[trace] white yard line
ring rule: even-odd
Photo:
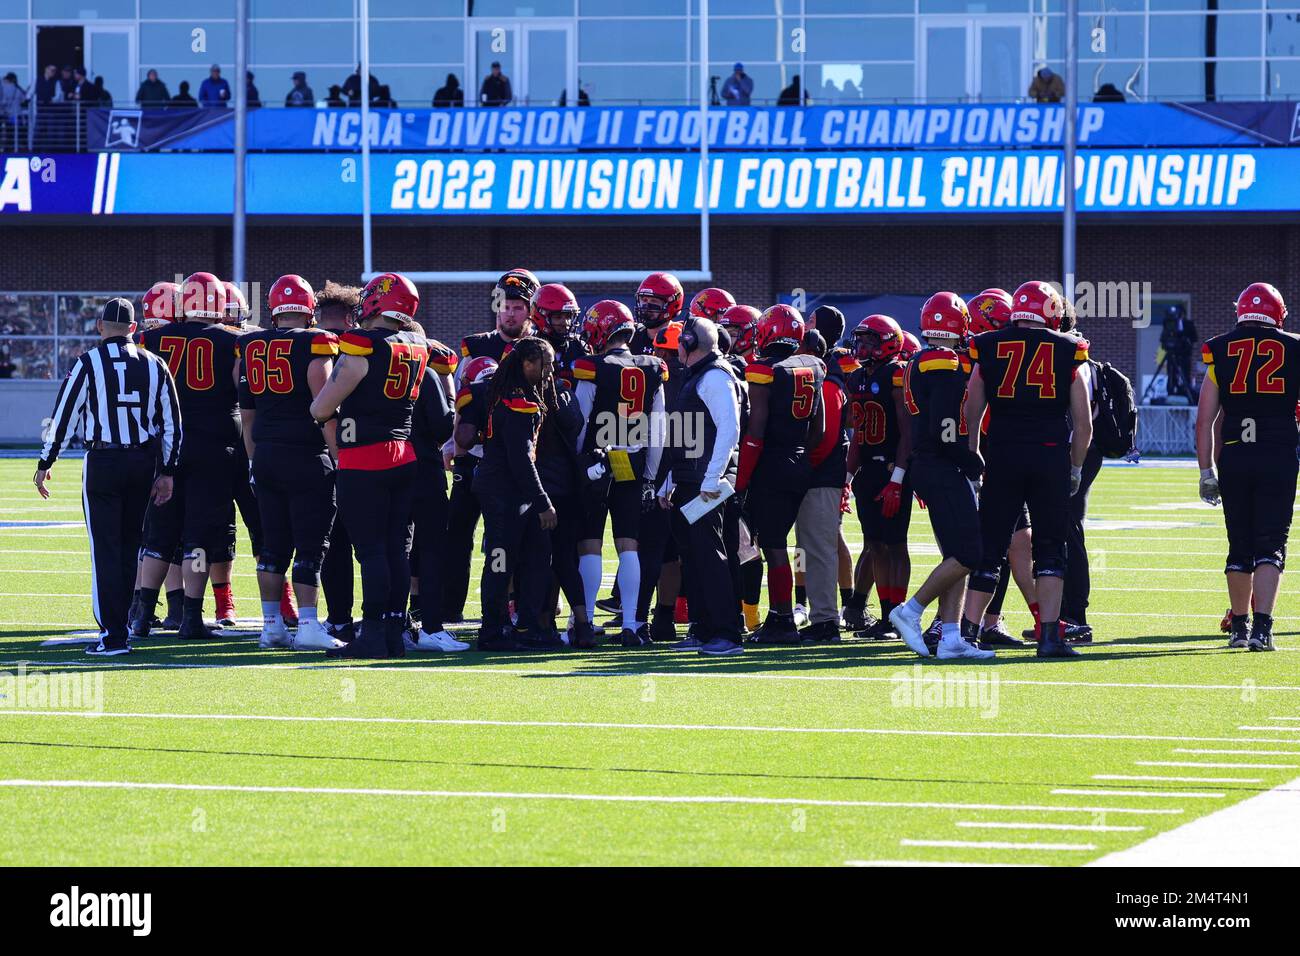
[[[983,829],[1075,831],[1098,832],[1139,832],[1145,830],[1145,827],[1134,825],[1078,824],[1018,821],[1004,822],[982,821],[958,821],[955,826],[962,828]]]
[[[1032,867],[1036,864],[1029,864],[998,862],[942,861],[895,860],[849,860],[843,865],[853,867],[921,868],[944,867]]]
[[[1289,756],[1300,756],[1300,750],[1266,750],[1244,749],[1207,749],[1185,748],[1173,748],[1172,753],[1215,755]]]
[[[1239,726],[1238,729],[1244,731],[1290,732],[1293,733],[1300,733],[1300,726]]]
[[[1088,864],[1092,866],[1188,867],[1295,866],[1300,862],[1300,778],[1205,816],[1132,847],[1109,854]]]
[[[1095,850],[1095,844],[1044,843],[985,841],[936,840],[920,839],[902,839],[899,846],[919,847],[973,849],[1026,850],[1039,851],[1068,851],[1083,852]]]
[[[1081,796],[1120,796],[1150,798],[1220,799],[1225,797],[1225,793],[1209,792],[1142,791],[1138,790],[1095,788],[1091,789],[1069,788],[1058,788],[1050,791],[1052,795]]]
[[[1164,782],[1210,784],[1237,783],[1257,784],[1263,782],[1261,778],[1216,777],[1171,776],[1161,775],[1093,774],[1091,779],[1109,781]]]
[[[65,780],[0,779],[0,788],[38,789],[42,788],[236,792],[252,793],[483,799],[549,800],[630,803],[739,804],[914,809],[1070,812],[1158,812],[1099,808],[1053,807],[926,802],[837,800],[716,795],[645,795],[434,790],[209,784],[145,781]]]
[[[1184,761],[1139,761],[1134,762],[1136,766],[1157,767],[1231,769],[1300,769],[1300,764],[1227,763],[1219,762]]]

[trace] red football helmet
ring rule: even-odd
[[[894,318],[882,314],[872,314],[862,320],[853,331],[854,355],[859,361],[877,363],[887,361],[892,357],[901,353],[904,341],[902,329]]]
[[[518,268],[509,270],[498,279],[496,286],[507,298],[516,298],[531,302],[541,283],[536,275],[527,269]]]
[[[999,288],[991,288],[978,293],[968,304],[970,333],[973,335],[1001,328],[1009,322],[1013,310],[1011,294]]]
[[[220,320],[225,318],[226,292],[223,283],[214,274],[207,272],[196,272],[187,277],[182,285],[181,294],[181,311],[185,318],[193,317]]]
[[[715,320],[728,309],[737,304],[734,297],[724,289],[713,287],[702,289],[692,300],[689,309],[690,315],[700,318],[706,318]]]
[[[498,362],[488,356],[480,356],[469,360],[462,368],[461,381],[467,384],[472,384],[485,380],[495,373],[498,367]]]
[[[907,330],[903,330],[903,336],[904,342],[901,353],[900,353],[904,359],[909,359],[923,349],[921,343],[914,334]]]
[[[583,335],[593,352],[600,352],[605,348],[610,337],[617,333],[635,333],[636,322],[627,306],[617,300],[605,299],[597,302],[588,309],[583,322]]]
[[[393,319],[405,324],[411,321],[419,307],[420,297],[414,284],[404,275],[390,272],[377,276],[368,282],[362,292],[355,312],[358,323],[378,315]]]
[[[660,325],[675,318],[682,310],[684,299],[684,290],[679,280],[672,273],[656,272],[647,276],[639,286],[636,295],[636,319],[649,328],[656,328]]]
[[[953,292],[939,292],[931,296],[922,308],[921,319],[922,337],[958,340],[962,339],[968,332],[970,321],[969,313],[965,302]]]
[[[292,274],[279,277],[273,284],[268,294],[268,306],[271,317],[288,312],[314,315],[316,308],[316,299],[314,291],[308,282],[300,276]]]
[[[1052,329],[1058,329],[1065,306],[1060,294],[1050,283],[1032,279],[1017,288],[1012,297],[1013,302],[1012,321],[1025,321],[1041,323]]]
[[[732,349],[734,354],[744,354],[753,351],[758,324],[761,314],[757,308],[748,305],[738,304],[727,309],[719,318],[719,324],[728,329],[732,339]]]
[[[172,322],[179,318],[178,305],[182,289],[176,283],[168,281],[158,281],[142,296],[142,321],[151,321]]]
[[[1288,312],[1281,294],[1272,284],[1257,282],[1249,285],[1239,296],[1236,302],[1237,321],[1251,321],[1268,322],[1281,329]]]
[[[774,344],[788,344],[797,347],[801,344],[805,329],[805,323],[799,311],[792,306],[784,304],[779,304],[770,307],[762,313],[758,321],[756,337],[756,351],[761,353]]]
[[[538,332],[544,335],[556,337],[566,337],[577,333],[577,321],[580,314],[580,309],[574,293],[564,285],[556,283],[549,283],[539,287],[531,299],[531,319]]]
[[[225,317],[229,324],[239,325],[252,314],[247,300],[239,286],[228,280],[224,280],[223,285],[226,294]]]

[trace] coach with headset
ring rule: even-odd
[[[658,477],[660,506],[672,510],[672,530],[684,563],[683,575],[708,585],[692,591],[691,612],[697,624],[696,634],[672,646],[678,649],[694,649],[707,656],[727,656],[742,653],[738,596],[724,541],[724,491],[736,483],[742,390],[734,372],[718,348],[718,327],[711,319],[687,318],[678,340],[678,357],[685,369],[684,379],[668,411],[678,427],[670,429]],[[698,498],[707,510],[692,523],[683,515],[683,507]],[[699,435],[699,442],[688,446],[680,438],[689,433]]]
[[[131,601],[145,510],[151,496],[158,505],[170,499],[181,445],[181,416],[175,384],[165,362],[133,344],[130,337],[135,328],[134,306],[128,299],[114,298],[107,302],[96,325],[103,341],[77,358],[59,390],[51,423],[33,481],[41,497],[48,498],[52,466],[73,435],[81,432],[87,448],[83,476],[83,507],[91,545],[93,610],[101,632],[99,643],[87,649],[90,654],[109,656],[128,653],[127,615]]]

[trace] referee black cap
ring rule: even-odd
[[[115,323],[125,325],[132,324],[135,320],[135,314],[134,307],[131,301],[122,297],[115,297],[106,303],[101,314],[101,321],[107,323]]]

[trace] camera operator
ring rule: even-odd
[[[1183,305],[1175,304],[1167,308],[1161,332],[1161,346],[1166,352],[1167,382],[1166,393],[1168,397],[1184,396],[1191,405],[1196,402],[1197,397],[1191,383],[1191,358],[1194,347],[1200,340],[1194,323],[1187,317]]]

